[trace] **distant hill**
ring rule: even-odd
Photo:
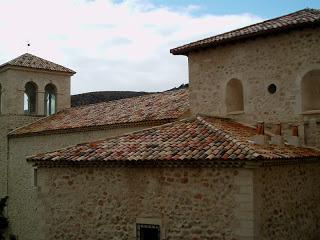
[[[140,96],[148,94],[150,94],[153,92],[145,92],[125,91],[99,91],[97,92],[91,92],[74,95],[71,96],[71,106],[73,107],[97,103],[110,101],[115,100]],[[181,86],[168,90],[169,91],[176,90],[189,87],[188,86],[188,84],[182,84]]]
[[[150,93],[144,92],[124,91],[100,91],[98,92],[90,92],[81,94],[73,95],[71,97],[71,106],[74,107],[82,105],[85,105],[97,103],[109,101],[116,100],[124,98],[127,98],[139,96],[148,94]]]
[[[189,87],[189,84],[183,84],[178,87],[173,88],[169,90],[166,91],[170,91],[177,90],[187,88]]]

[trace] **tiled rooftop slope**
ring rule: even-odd
[[[140,160],[145,161],[155,160],[159,161],[176,160],[220,160],[224,161],[233,160],[278,159],[316,157],[320,157],[320,152],[311,149],[288,146],[281,147],[273,145],[267,146],[257,145],[253,144],[252,140],[255,133],[255,129],[227,119],[204,117],[200,116],[194,119],[183,120],[171,123],[111,139],[78,145],[50,153],[40,154],[29,158],[29,160],[40,162],[86,163],[91,161],[106,162],[114,160],[123,161],[123,160],[136,161]]]
[[[315,26],[320,26],[320,10],[316,9],[308,9],[308,8],[290,14],[279,17],[255,24],[242,28],[218,35],[184,45],[170,50],[171,53],[177,55],[186,55],[191,51],[203,48],[212,47],[228,42],[247,38],[254,37],[265,34],[274,33],[284,31],[291,29],[302,27]]]
[[[55,131],[104,126],[119,124],[125,124],[141,122],[171,119],[173,120],[178,118],[189,110],[189,100],[188,89],[184,89],[180,90],[170,91],[131,98],[124,99],[96,104],[66,109],[54,115],[42,119],[27,126],[18,129],[12,132],[10,135],[40,134],[51,133]]]
[[[33,55],[29,53],[26,53],[8,62],[1,65],[0,64],[0,69],[6,67],[14,66],[17,67],[23,67],[36,69],[40,69],[52,71],[63,72],[73,74],[75,73],[75,71],[60,65],[41,58]]]

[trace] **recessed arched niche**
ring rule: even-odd
[[[227,113],[239,113],[244,111],[243,88],[241,81],[237,79],[232,79],[227,83],[226,90],[226,103]]]
[[[320,70],[312,70],[305,74],[301,82],[301,96],[302,112],[308,113],[306,112],[320,111]]]

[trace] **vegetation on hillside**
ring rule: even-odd
[[[74,95],[71,96],[71,106],[74,107],[82,105],[85,105],[97,103],[104,102],[121,99],[140,96],[152,93],[153,92],[145,92],[125,91],[101,91],[97,92],[91,92]],[[189,87],[188,86],[188,84],[183,84],[178,87],[173,88],[167,91],[169,91],[176,90]]]

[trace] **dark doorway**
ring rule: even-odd
[[[160,227],[159,225],[145,224],[137,224],[137,240],[160,240]]]

